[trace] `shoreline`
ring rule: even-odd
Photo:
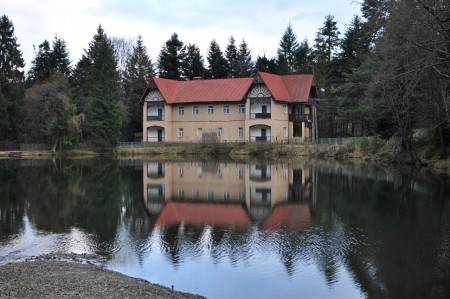
[[[409,161],[409,157],[404,153],[399,153],[395,146],[387,144],[376,147],[366,145],[346,144],[246,144],[220,143],[214,144],[195,143],[191,144],[160,144],[141,146],[125,146],[102,150],[92,148],[80,149],[71,149],[55,153],[49,150],[0,151],[0,159],[48,159],[55,158],[84,159],[104,157],[121,160],[126,159],[136,159],[167,160],[179,161],[189,159],[209,160],[214,159],[226,159],[236,161],[263,160],[268,162],[285,161],[296,161],[308,159],[317,159],[344,162],[374,164],[393,167],[414,167]],[[424,168],[435,172],[450,174],[450,158],[441,159],[430,147],[422,146],[417,148],[417,153],[423,165],[414,165],[418,168]]]
[[[121,273],[105,269],[89,257],[75,255],[47,255],[10,263],[0,266],[0,298],[71,298],[75,297],[82,298],[205,298],[201,296],[173,290],[167,287],[152,283],[142,279],[130,277]]]

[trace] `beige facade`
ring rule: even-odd
[[[311,124],[307,122],[306,118],[295,125],[289,116],[293,109],[293,104],[274,100],[266,87],[262,84],[254,84],[244,101],[208,102],[167,104],[157,89],[151,91],[146,97],[143,103],[143,142],[203,142],[207,141],[228,142],[253,142],[257,141],[276,142],[287,142],[296,136],[309,141]],[[311,114],[310,103],[296,103],[305,107],[302,111]]]
[[[306,166],[294,168],[287,164],[275,164],[271,165],[253,164],[223,163],[179,162],[145,162],[143,168],[144,174],[143,178],[144,196],[144,203],[151,214],[158,214],[167,202],[174,201],[230,203],[244,204],[253,219],[259,221],[267,217],[275,206],[290,201],[302,201],[314,205],[315,201],[313,194],[311,167]]]

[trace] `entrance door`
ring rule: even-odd
[[[266,128],[261,128],[261,139],[265,141],[267,140],[266,135]]]
[[[163,133],[162,129],[158,129],[157,133],[158,135],[158,142],[162,142],[163,140]]]
[[[268,106],[264,105],[260,108],[262,108],[262,114],[266,114],[267,112],[267,107]]]

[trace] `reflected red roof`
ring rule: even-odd
[[[154,78],[154,81],[164,98],[168,104],[177,103],[204,102],[231,102],[242,101],[245,97],[253,81],[253,78],[214,79],[206,80],[179,81],[160,78]]]
[[[214,226],[224,227],[245,228],[251,225],[251,220],[242,205],[236,204],[221,204],[199,203],[188,203],[168,202],[164,207],[157,220],[156,219],[156,224],[162,226],[172,226],[180,224],[182,222],[192,225],[199,226],[209,225]]]
[[[151,79],[150,86],[158,88],[165,100],[168,104],[206,102],[238,102],[244,100],[254,81],[254,77],[244,78],[216,79],[205,79],[185,81],[174,80],[155,77]],[[274,100],[289,102],[305,102],[309,99],[311,88],[314,84],[314,76],[311,74],[293,74],[279,75],[263,72],[259,72],[256,77],[260,77],[271,93]],[[147,89],[146,95],[149,89]]]
[[[307,204],[282,204],[274,207],[271,214],[263,224],[263,229],[269,230],[273,230],[282,228],[294,231],[302,231],[309,227],[312,223],[310,209]]]

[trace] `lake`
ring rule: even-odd
[[[0,160],[0,264],[48,253],[77,253],[98,254],[106,257],[105,268],[184,291],[196,293],[212,298],[450,298],[450,186],[448,177],[413,171],[391,171],[373,166],[352,166],[324,161],[268,164],[255,162],[241,163],[221,161],[204,161],[165,162],[134,160],[120,161],[92,160]]]

